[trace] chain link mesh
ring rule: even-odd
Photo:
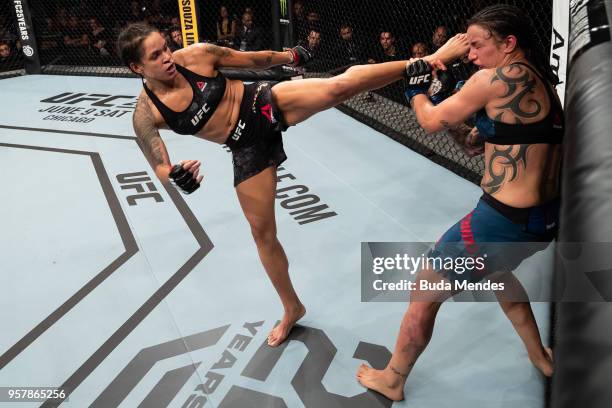
[[[0,0],[0,78],[18,74],[19,70],[24,69],[24,62],[21,50],[21,42],[19,41],[18,32],[16,28],[13,11],[9,0]]]
[[[306,77],[325,77],[342,73],[349,65],[407,59],[416,52],[431,53],[447,38],[465,29],[465,21],[481,8],[500,1],[486,0],[429,0],[425,1],[405,0],[368,1],[364,0],[292,0],[294,45],[301,44],[311,49],[316,57],[306,66]],[[82,0],[78,2],[67,0],[29,0],[44,72],[78,75],[127,75],[129,71],[121,65],[114,46],[119,30],[129,22],[146,21],[162,30],[172,48],[178,48],[180,24],[177,0]],[[339,107],[343,111],[474,182],[478,182],[483,172],[482,157],[469,157],[446,132],[427,136],[419,126],[403,95],[402,83],[398,82],[380,90],[356,96]],[[273,41],[272,0],[208,0],[198,2],[200,21],[200,41],[212,42],[237,49],[252,50],[271,49]],[[542,52],[548,55],[552,25],[552,0],[508,0],[503,2],[520,6],[531,16]],[[12,51],[11,57],[0,65],[0,72],[14,66],[22,67],[9,0],[0,0],[3,12],[0,21],[3,36],[8,36]]]

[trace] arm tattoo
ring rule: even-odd
[[[493,194],[499,191],[507,180],[509,183],[517,178],[520,164],[526,169],[527,163],[527,151],[530,146],[529,144],[521,144],[517,153],[513,154],[515,145],[509,146],[505,149],[495,146],[494,151],[491,156],[488,163],[488,175],[491,179],[483,185],[483,189],[489,194]],[[501,165],[501,171],[497,174],[493,168],[496,163]]]
[[[220,57],[226,57],[230,56],[230,50],[226,48],[217,46],[212,44],[207,44],[205,48],[206,52],[214,55]]]
[[[149,97],[141,96],[137,104],[133,117],[133,124],[137,137],[144,149],[146,155],[151,164],[154,168],[158,165],[165,164],[169,164],[169,157],[163,141],[160,136],[156,126],[153,114],[147,102]]]
[[[495,75],[491,78],[491,84],[499,80],[503,82],[507,88],[507,93],[500,98],[506,98],[514,95],[519,87],[522,89],[508,102],[497,107],[499,109],[509,109],[514,115],[515,123],[522,124],[521,118],[525,119],[534,118],[540,114],[542,107],[540,103],[529,95],[535,94],[536,80],[532,78],[528,70],[517,64],[504,68],[498,68]],[[524,99],[529,104],[534,106],[534,110],[530,112],[523,110],[520,106]],[[494,119],[501,122],[502,112]],[[506,68],[508,76],[503,72]]]
[[[265,61],[266,63],[266,65],[271,65],[272,63],[273,56],[273,52],[269,52],[267,57]]]

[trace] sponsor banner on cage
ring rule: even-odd
[[[198,27],[197,8],[195,0],[178,0],[183,40],[184,47],[197,43],[199,41],[198,32]]]
[[[456,301],[467,302],[485,302],[502,300],[516,302],[560,302],[608,302],[612,300],[612,243],[500,242],[475,242],[467,240],[458,242],[425,243],[421,242],[364,242],[361,246],[361,301],[366,302],[421,301],[440,302],[451,298]]]
[[[552,34],[551,47],[550,64],[553,70],[561,82],[557,85],[557,92],[562,103],[564,105],[565,87],[567,67],[568,45],[569,23],[569,0],[553,0],[553,11]]]

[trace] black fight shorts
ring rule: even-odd
[[[232,151],[234,174],[234,186],[256,175],[267,168],[272,166],[277,167],[287,159],[283,146],[281,132],[287,128],[281,113],[272,100],[271,88],[278,83],[275,82],[259,82],[251,84],[245,84],[244,94],[240,108],[239,120],[227,139],[226,144]]]

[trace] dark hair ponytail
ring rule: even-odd
[[[554,85],[558,84],[559,80],[550,66],[547,55],[544,55],[543,50],[535,43],[535,32],[530,17],[517,7],[512,5],[502,4],[487,7],[477,13],[468,21],[467,25],[477,25],[489,31],[494,35],[502,39],[510,35],[514,35],[517,39],[517,47],[523,51],[527,60],[542,74],[544,78]]]
[[[117,40],[117,46],[118,54],[125,65],[129,67],[131,63],[140,63],[142,59],[142,42],[152,33],[160,31],[158,29],[145,23],[133,23],[125,27],[120,33]]]

